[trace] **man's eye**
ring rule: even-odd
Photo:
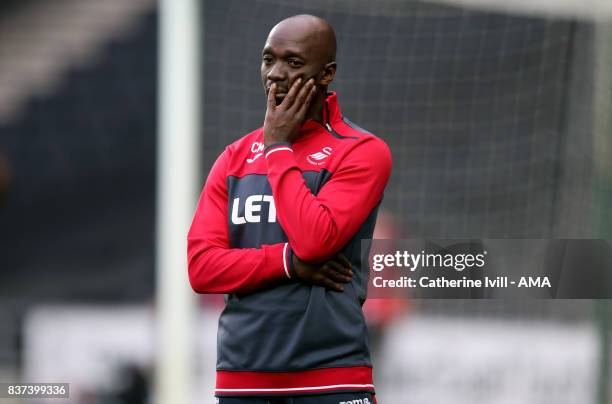
[[[295,67],[300,67],[304,64],[303,63],[297,60],[289,60],[288,63],[290,66]]]
[[[272,62],[272,57],[270,56],[264,56],[262,59],[264,63],[268,64]]]

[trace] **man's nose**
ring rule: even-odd
[[[280,63],[275,63],[270,69],[267,75],[267,78],[269,81],[276,82],[282,81],[286,76],[286,73],[282,67]]]

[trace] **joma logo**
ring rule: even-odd
[[[346,401],[342,401],[338,403],[340,404],[370,404],[370,402],[368,398],[367,397],[365,398],[361,399],[357,399]]]

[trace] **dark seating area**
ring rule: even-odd
[[[91,277],[97,267],[105,269],[96,280],[109,279],[122,275],[108,273],[109,262],[123,262],[131,255],[151,254],[153,239],[153,212],[156,105],[156,15],[150,15],[126,40],[110,44],[102,52],[100,62],[71,72],[63,79],[56,93],[44,98],[31,100],[24,118],[8,126],[0,127],[0,148],[6,155],[14,173],[6,205],[0,212],[2,227],[14,230],[1,233],[2,264],[8,271],[4,274],[1,295],[5,297],[14,294],[23,296],[29,283],[36,298],[44,296],[51,298],[69,280],[66,291],[71,290],[75,296],[92,297],[91,289],[97,281]],[[150,274],[131,287],[129,294],[115,288],[105,289],[104,295],[118,294],[110,297],[148,296],[152,292]],[[147,271],[152,270],[152,256],[145,265]],[[80,293],[75,284],[85,287]]]

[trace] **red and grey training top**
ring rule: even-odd
[[[310,119],[301,126],[299,138],[293,143],[278,143],[263,149],[263,128],[258,129],[228,146],[212,167],[202,193],[188,236],[189,279],[193,288],[198,293],[227,293],[226,306],[219,319],[216,395],[295,395],[310,393],[374,390],[366,327],[361,307],[366,298],[367,268],[361,269],[361,240],[372,237],[378,207],[391,172],[391,155],[388,147],[381,139],[358,127],[342,116],[335,93],[329,93],[324,105],[324,125]],[[342,251],[353,264],[353,279],[340,293],[317,286],[307,285],[296,280],[291,268],[291,254],[305,261],[321,262],[331,257]]]

